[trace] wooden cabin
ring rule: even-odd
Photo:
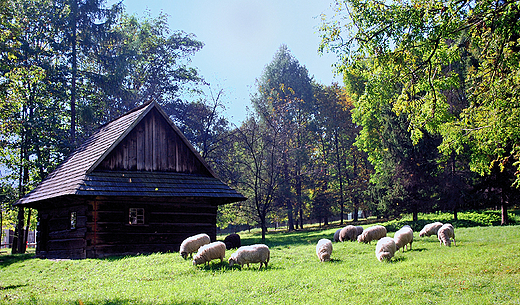
[[[214,242],[216,238],[216,224],[217,206],[247,199],[219,180],[210,168],[156,102],[152,102],[135,109],[115,120],[102,126],[32,191],[15,204],[38,209],[37,256],[47,258],[98,258],[107,256],[159,252],[178,251],[181,243],[186,237],[200,233],[207,233]]]

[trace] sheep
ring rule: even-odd
[[[330,261],[330,259],[332,252],[333,248],[332,243],[329,239],[320,239],[317,244],[316,247],[316,253],[321,262]]]
[[[190,257],[192,257],[192,253],[196,253],[201,246],[205,245],[210,243],[210,238],[207,234],[203,233],[202,234],[198,234],[187,238],[181,243],[179,252],[181,256],[185,259],[190,255]]]
[[[342,229],[341,230],[339,235],[339,239],[341,242],[348,241],[352,241],[356,240],[358,231],[356,227],[352,225],[348,225]]]
[[[402,249],[403,253],[405,248],[409,244],[410,244],[410,248],[409,248],[411,251],[413,240],[413,231],[410,226],[406,225],[395,233],[394,235],[394,239],[396,246],[396,250]]]
[[[226,236],[224,240],[224,242],[226,245],[226,249],[229,250],[235,248],[239,248],[241,245],[241,240],[239,235],[237,234],[231,234],[227,236]]]
[[[210,260],[218,259],[222,262],[225,256],[226,246],[223,242],[218,241],[210,243],[203,246],[198,249],[197,254],[193,258],[192,262],[194,266],[201,264],[209,264]]]
[[[426,236],[437,235],[438,230],[444,225],[440,222],[435,222],[433,223],[432,223],[425,225],[421,231],[420,230],[419,236],[422,237]]]
[[[338,228],[334,234],[334,237],[333,238],[334,242],[340,242],[340,240],[339,236],[340,232],[342,229],[341,227],[339,230]]]
[[[378,260],[382,262],[384,260],[390,261],[391,259],[394,255],[396,251],[396,245],[394,239],[393,239],[389,237],[382,237],[377,243],[375,253]]]
[[[356,226],[357,233],[356,234],[356,239],[357,237],[357,236],[361,235],[364,230],[362,226]]]
[[[267,245],[261,244],[256,244],[249,246],[243,246],[239,248],[236,252],[232,254],[228,260],[230,268],[235,264],[239,264],[242,268],[245,263],[249,267],[249,263],[260,263],[259,270],[264,263],[266,269],[270,258],[270,251]]]
[[[387,232],[387,231],[385,227],[380,225],[376,225],[368,228],[361,233],[357,238],[358,243],[364,242],[362,243],[369,243],[373,240],[378,240],[386,236]]]
[[[456,247],[455,239],[454,228],[451,224],[447,223],[446,223],[439,229],[437,233],[438,239],[440,243],[440,246],[445,245],[449,247],[451,246],[451,238],[453,238],[453,242]]]

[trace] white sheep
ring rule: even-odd
[[[453,238],[453,242],[456,246],[455,239],[454,228],[451,224],[447,223],[448,224],[445,224],[439,229],[437,233],[438,239],[440,241],[440,245],[451,246],[451,238]]]
[[[198,249],[197,254],[193,258],[193,265],[195,266],[201,264],[208,264],[211,260],[218,259],[222,262],[225,256],[226,246],[223,242],[219,241],[204,245]]]
[[[270,251],[267,245],[261,244],[256,244],[249,246],[243,246],[239,248],[236,252],[232,254],[228,260],[231,268],[235,264],[239,264],[242,268],[245,263],[249,267],[249,263],[260,263],[259,270],[264,263],[266,269],[267,265],[270,259]]]
[[[357,238],[358,243],[364,242],[362,243],[369,243],[373,240],[378,240],[386,236],[387,232],[386,228],[385,227],[380,225],[376,225],[368,228],[363,231]]]
[[[396,250],[402,249],[403,253],[405,248],[409,244],[410,244],[410,248],[409,248],[411,251],[413,240],[413,231],[410,226],[406,225],[395,233],[394,235],[394,239],[396,246]]]
[[[330,261],[331,256],[333,248],[332,243],[329,239],[320,239],[317,244],[316,247],[316,253],[321,262]]]
[[[205,245],[210,243],[210,238],[207,234],[203,233],[186,238],[182,243],[181,243],[179,252],[181,256],[185,259],[189,256],[188,255],[192,256],[192,253],[196,253],[201,246]]]
[[[381,261],[385,260],[390,261],[391,259],[394,255],[396,251],[396,245],[394,239],[393,239],[389,237],[382,237],[377,243],[375,253],[378,260]]]
[[[421,231],[420,230],[419,236],[422,237],[426,236],[437,235],[438,230],[444,225],[440,222],[435,222],[433,223],[432,223],[425,225]]]
[[[339,234],[339,239],[341,242],[348,241],[355,241],[358,235],[357,233],[358,231],[356,227],[352,225],[348,225],[341,229],[341,230]]]

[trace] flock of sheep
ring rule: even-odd
[[[401,248],[404,253],[404,249],[411,250],[413,239],[413,231],[411,227],[406,225],[396,232],[393,238],[387,236],[387,231],[384,226],[378,225],[370,227],[365,230],[359,226],[348,225],[336,231],[333,238],[335,242],[353,241],[357,240],[358,242],[369,243],[374,240],[378,240],[375,252],[376,258],[380,261],[386,260],[390,261],[396,252]],[[451,238],[455,242],[454,228],[450,223],[444,224],[438,222],[425,225],[419,234],[420,237],[437,235],[440,245],[451,246]],[[332,242],[328,239],[320,239],[316,246],[316,253],[320,261],[329,261],[332,254]]]
[[[267,245],[263,244],[258,244],[247,246],[241,246],[240,238],[238,234],[231,234],[226,237],[223,242],[219,241],[214,242],[210,242],[210,237],[206,234],[202,233],[189,237],[182,242],[180,248],[180,254],[185,260],[190,255],[193,259],[193,265],[207,264],[214,259],[220,259],[221,263],[224,260],[226,249],[239,248],[236,252],[232,254],[228,260],[230,268],[231,267],[236,264],[242,266],[247,264],[248,268],[250,263],[260,263],[260,268],[264,265],[266,269],[270,258],[270,251]],[[196,253],[194,257],[192,253]]]
[[[230,268],[236,264],[242,267],[246,264],[260,263],[259,269],[264,265],[266,269],[270,258],[270,251],[267,245],[263,244],[257,244],[249,246],[241,246],[240,236],[236,234],[230,234],[222,241],[211,242],[210,237],[206,234],[198,234],[185,239],[180,246],[180,254],[185,260],[188,256],[192,256],[194,266],[202,264],[207,264],[211,261],[217,259],[224,260],[226,250],[237,248],[239,249],[231,255],[228,260]],[[378,260],[381,261],[385,260],[390,261],[396,252],[400,249],[404,252],[404,249],[411,250],[413,239],[413,231],[411,227],[406,225],[396,232],[393,238],[387,236],[387,230],[384,226],[378,225],[370,227],[364,230],[361,226],[348,225],[345,227],[337,230],[334,235],[334,242],[357,241],[360,243],[368,243],[377,240],[375,253]],[[440,245],[451,246],[451,239],[455,243],[454,227],[450,224],[443,224],[439,222],[428,224],[419,233],[419,237],[437,235]],[[330,239],[320,239],[316,246],[316,254],[321,262],[330,261],[333,247]]]

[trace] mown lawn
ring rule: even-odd
[[[440,247],[436,237],[419,238],[416,231],[412,251],[397,254],[391,263],[380,263],[374,255],[375,244],[359,244],[355,242],[335,243],[331,262],[320,263],[315,254],[315,244],[321,238],[332,238],[336,228],[292,233],[270,233],[267,242],[271,249],[271,261],[267,270],[257,270],[258,264],[250,269],[229,268],[228,264],[215,261],[208,267],[195,267],[176,253],[157,254],[115,258],[59,261],[34,259],[29,256],[0,256],[0,304],[230,304],[457,304],[520,304],[520,226],[456,228],[457,247]],[[258,233],[241,233],[243,244],[258,242]],[[227,251],[227,259],[233,251]]]

